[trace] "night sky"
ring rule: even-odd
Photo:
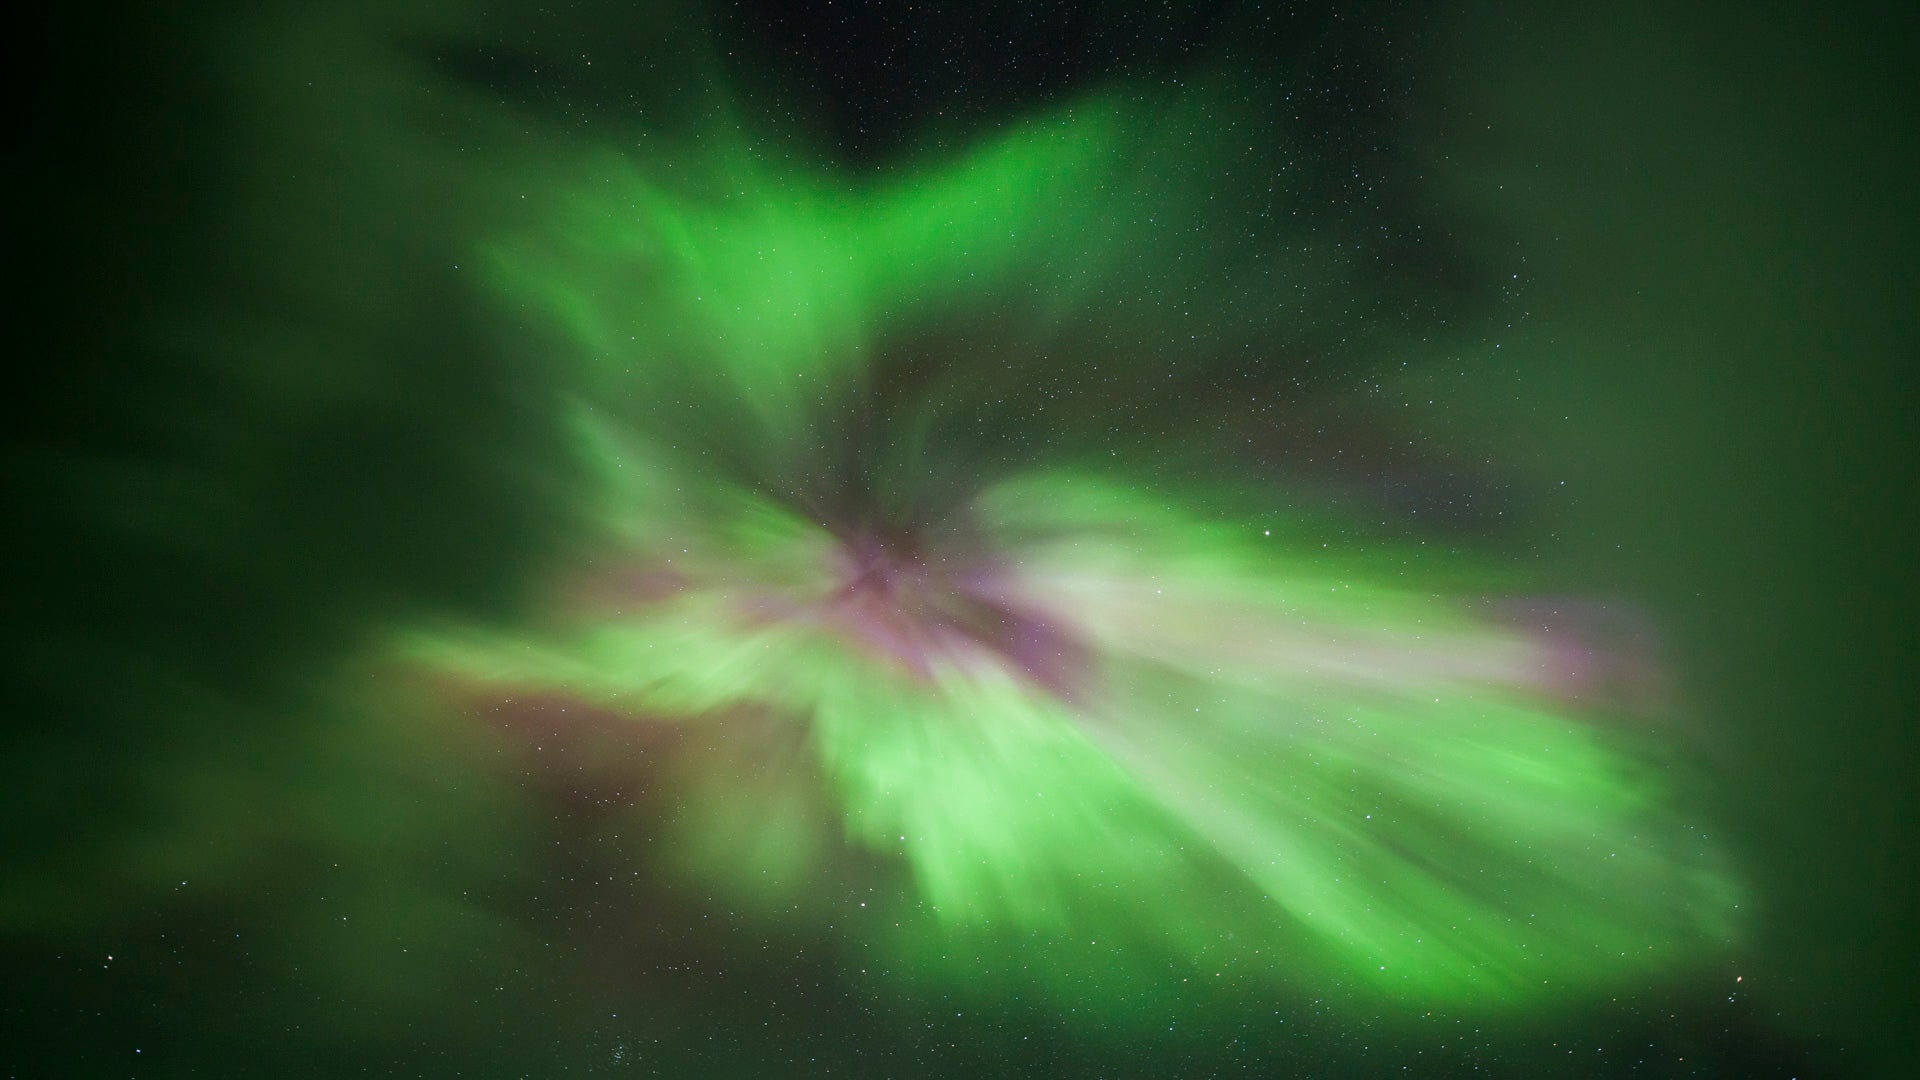
[[[743,2],[148,4],[43,17],[21,29],[15,326],[5,410],[7,713],[0,767],[0,1067],[11,1077],[1900,1076],[1912,1069],[1917,1015],[1913,479],[1916,17],[1901,6],[1593,5]]]

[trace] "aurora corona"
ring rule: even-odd
[[[732,752],[686,752],[672,763],[690,794],[682,870],[770,910],[802,910],[812,867],[860,848],[906,868],[885,929],[852,928],[934,978],[959,955],[1018,955],[1039,982],[1064,988],[1100,941],[1149,967],[1215,965],[1224,949],[1272,985],[1417,1002],[1521,1004],[1680,964],[1732,935],[1736,886],[1671,805],[1648,724],[1650,663],[1527,598],[1524,579],[1493,556],[1435,556],[1404,536],[1370,539],[1351,511],[1224,466],[1203,482],[1167,483],[1150,443],[1113,413],[1054,416],[1022,402],[1071,392],[1073,379],[1116,380],[1150,403],[1188,347],[1137,323],[1127,287],[1173,264],[1166,220],[1212,236],[1207,201],[1146,160],[1179,103],[1154,112],[1096,96],[1040,116],[984,144],[875,181],[771,161],[743,140],[687,154],[671,177],[614,154],[588,154],[524,230],[494,237],[475,253],[489,294],[523,313],[570,375],[562,409],[588,472],[591,536],[555,583],[556,611],[538,626],[433,625],[409,632],[401,648],[473,701],[554,695],[638,726],[775,731],[787,751],[749,771]],[[1281,273],[1303,296],[1341,283],[1305,238]],[[1232,279],[1264,255],[1223,240],[1207,280]],[[940,356],[1003,374],[960,381]]]

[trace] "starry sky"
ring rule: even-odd
[[[0,928],[0,1062],[11,1076],[1868,1076],[1901,1074],[1916,1027],[1911,485],[1914,16],[1896,9],[1536,5],[692,3],[151,5],[40,20],[25,35],[43,65],[22,99],[22,276],[4,446],[11,562]]]

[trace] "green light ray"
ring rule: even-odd
[[[536,228],[486,247],[492,289],[552,322],[576,388],[562,406],[593,480],[580,496],[608,564],[652,575],[636,593],[585,572],[575,605],[538,628],[432,627],[405,640],[408,656],[499,692],[562,692],[650,723],[721,729],[750,717],[781,751],[776,763],[722,754],[682,765],[689,806],[676,865],[773,911],[799,909],[818,869],[859,848],[904,867],[891,945],[914,971],[948,971],[954,951],[1014,962],[1063,994],[1092,965],[1120,964],[1151,984],[1155,957],[1204,968],[1231,936],[1272,984],[1460,1006],[1524,1005],[1681,967],[1732,939],[1739,892],[1731,874],[1675,813],[1653,741],[1627,734],[1632,711],[1583,681],[1608,660],[1523,626],[1496,602],[1525,595],[1525,582],[1496,559],[1327,540],[1355,530],[1340,512],[1245,511],[1260,495],[1224,477],[1177,494],[1117,467],[1086,469],[1036,453],[932,496],[933,458],[972,452],[953,441],[951,383],[932,378],[871,452],[867,508],[879,522],[915,501],[913,550],[862,565],[862,521],[831,521],[806,496],[811,475],[832,468],[825,449],[880,368],[886,341],[918,321],[1001,302],[1010,286],[1039,295],[1000,336],[1010,343],[1100,306],[1151,279],[1138,255],[1173,251],[1157,218],[1209,222],[1205,188],[1139,162],[1173,116],[1105,96],[1073,102],[967,152],[861,181],[761,162],[734,141],[668,184],[623,158],[596,155]],[[1140,373],[1179,357],[1100,338],[1076,351]],[[1081,940],[1107,940],[1136,961],[1087,954]],[[1014,371],[1004,394],[1029,386],[1033,371]]]

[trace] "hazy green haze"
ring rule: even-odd
[[[1897,1075],[1912,1053],[1915,883],[1910,441],[1914,351],[1913,16],[1887,10],[1348,8],[985,5],[967,16],[890,4],[497,8],[447,3],[149,7],[34,27],[50,72],[27,111],[23,324],[4,446],[10,544],[0,1058],[15,1075],[1377,1075]]]

